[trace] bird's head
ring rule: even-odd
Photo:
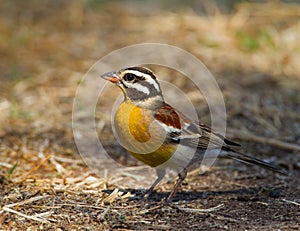
[[[115,84],[122,90],[124,94],[125,100],[129,100],[138,106],[143,107],[149,108],[153,107],[160,106],[164,101],[161,90],[160,85],[155,75],[152,71],[147,68],[143,67],[131,67],[109,72],[101,75],[101,77]]]

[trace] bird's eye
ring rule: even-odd
[[[136,77],[135,76],[135,75],[128,73],[124,75],[123,79],[128,82],[130,82],[134,81]]]

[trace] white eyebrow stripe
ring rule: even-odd
[[[126,73],[130,73],[140,77],[143,76],[149,76],[151,79],[151,76],[147,74],[143,73],[139,71],[133,70],[127,70],[123,72]]]
[[[159,92],[160,90],[160,88],[158,84],[150,75],[143,73],[139,71],[133,70],[126,70],[125,73],[130,73],[140,77],[142,77],[142,76],[146,78],[147,82],[153,85],[155,89]]]
[[[142,85],[138,83],[136,83],[132,85],[127,85],[127,87],[132,88],[133,88],[148,95],[150,94],[150,90],[145,86]]]
[[[151,76],[149,77],[151,78],[147,79],[148,83],[152,84],[159,93],[160,91],[160,89],[158,84]]]

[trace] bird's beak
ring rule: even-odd
[[[119,81],[118,74],[117,76],[117,71],[111,71],[113,72],[109,72],[101,75],[100,77],[104,78],[104,79],[109,81],[113,83],[118,83]]]

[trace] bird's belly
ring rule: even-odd
[[[117,138],[119,143],[131,154],[137,159],[146,164],[152,167],[158,166],[169,160],[176,149],[176,145],[172,143],[167,143],[165,139],[166,138],[166,134],[162,127],[155,122],[151,113],[151,112],[146,109],[141,110],[141,108],[137,107],[131,103],[123,102],[119,107],[115,115],[115,122],[114,124]]]
[[[153,152],[144,154],[130,152],[135,158],[148,165],[152,167],[156,167],[163,164],[169,160],[172,156],[176,148],[168,146],[169,145],[162,145],[162,146]]]

